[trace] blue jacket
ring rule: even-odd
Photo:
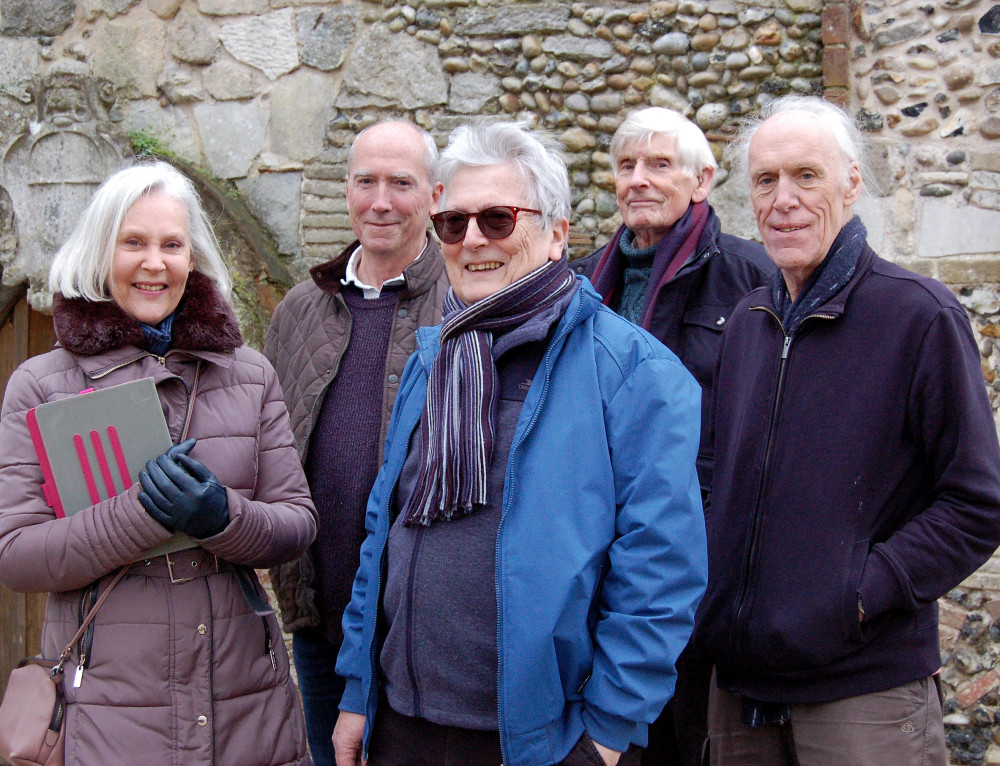
[[[737,307],[724,332],[713,412],[716,464],[708,515],[710,583],[699,613],[695,643],[715,660],[720,687],[761,700],[794,703],[820,702],[886,690],[931,674],[940,667],[936,600],[985,563],[1000,541],[1000,449],[982,374],[979,352],[964,310],[946,286],[882,260],[866,247],[848,284],[803,321],[792,337],[785,334],[768,289],[755,290]],[[866,619],[859,623],[859,595]]]
[[[496,552],[496,569],[499,733],[505,762],[511,766],[543,766],[561,761],[585,731],[604,745],[625,751],[630,742],[645,744],[647,728],[673,693],[676,659],[687,642],[707,574],[704,526],[695,464],[699,439],[700,390],[695,380],[665,346],[603,306],[584,279],[559,323],[525,400],[511,447]],[[344,614],[344,640],[336,671],[348,680],[340,709],[367,715],[363,747],[367,753],[378,697],[378,619],[392,496],[424,404],[428,372],[439,349],[438,327],[418,331],[418,348],[405,369],[389,430],[383,464],[368,503],[367,532],[351,603]]]

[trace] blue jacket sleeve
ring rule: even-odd
[[[584,725],[592,739],[618,751],[644,739],[641,722],[652,723],[674,692],[675,662],[692,633],[695,611],[705,589],[707,577],[706,537],[696,465],[700,431],[700,386],[675,358],[648,358],[636,366],[607,405],[606,418],[616,497],[616,538],[609,550],[609,567],[600,596],[600,615],[595,632],[595,654],[591,677],[584,690]]]

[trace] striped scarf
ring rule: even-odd
[[[432,521],[466,515],[487,502],[487,474],[492,454],[498,386],[498,376],[492,355],[493,331],[513,329],[546,309],[572,288],[575,279],[565,260],[552,261],[499,291],[466,307],[450,289],[444,300],[445,317],[440,332],[441,348],[429,375],[426,400],[421,419],[422,466],[415,490],[403,510],[404,524],[430,525]]]

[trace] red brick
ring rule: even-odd
[[[849,10],[847,4],[841,3],[829,3],[824,7],[822,15],[822,39],[825,46],[848,43],[849,29]]]
[[[1000,599],[996,599],[984,605],[984,607],[994,619],[1000,617]]]
[[[1000,677],[995,670],[991,669],[957,691],[954,697],[956,701],[962,708],[966,708],[974,704],[999,684],[1000,684]]]
[[[943,600],[939,602],[939,623],[960,630],[964,624],[968,611]]]
[[[836,87],[847,88],[849,84],[849,61],[847,48],[842,46],[833,46],[824,48],[823,60],[824,87],[829,88]]]

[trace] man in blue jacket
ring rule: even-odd
[[[727,325],[720,355],[713,412],[715,474],[708,512],[710,583],[698,614],[695,643],[715,659],[717,681],[710,698],[709,725],[713,766],[820,766],[882,763],[943,766],[946,762],[940,693],[935,681],[940,662],[936,600],[982,565],[1000,542],[1000,450],[974,338],[964,309],[945,286],[880,259],[867,244],[865,229],[852,210],[861,193],[860,134],[844,111],[818,98],[794,96],[776,100],[744,131],[735,160],[745,167],[752,205],[765,247],[780,273],[741,302]]]
[[[666,108],[652,107],[633,112],[616,131],[611,144],[617,199],[623,223],[606,246],[572,264],[575,270],[589,277],[608,307],[652,333],[678,356],[702,387],[702,434],[698,458],[698,473],[703,495],[709,492],[712,471],[711,442],[707,433],[716,362],[723,329],[737,302],[776,271],[760,244],[722,233],[719,218],[707,201],[717,166],[710,144],[698,126],[682,115]],[[701,766],[707,726],[707,703],[711,666],[689,648],[679,657],[676,693],[650,730],[649,743],[643,757],[645,766]]]
[[[373,766],[637,766],[648,729],[673,691],[674,662],[688,640],[707,572],[703,518],[696,468],[700,412],[700,388],[672,351],[604,306],[587,281],[571,273],[564,255],[571,199],[566,167],[554,142],[510,122],[460,125],[440,159],[439,175],[445,190],[433,219],[451,284],[441,327],[423,328],[402,377],[387,436],[384,461],[369,499],[360,564],[343,624],[345,638],[336,669],[347,681],[334,738],[338,766],[358,766],[366,757]]]

